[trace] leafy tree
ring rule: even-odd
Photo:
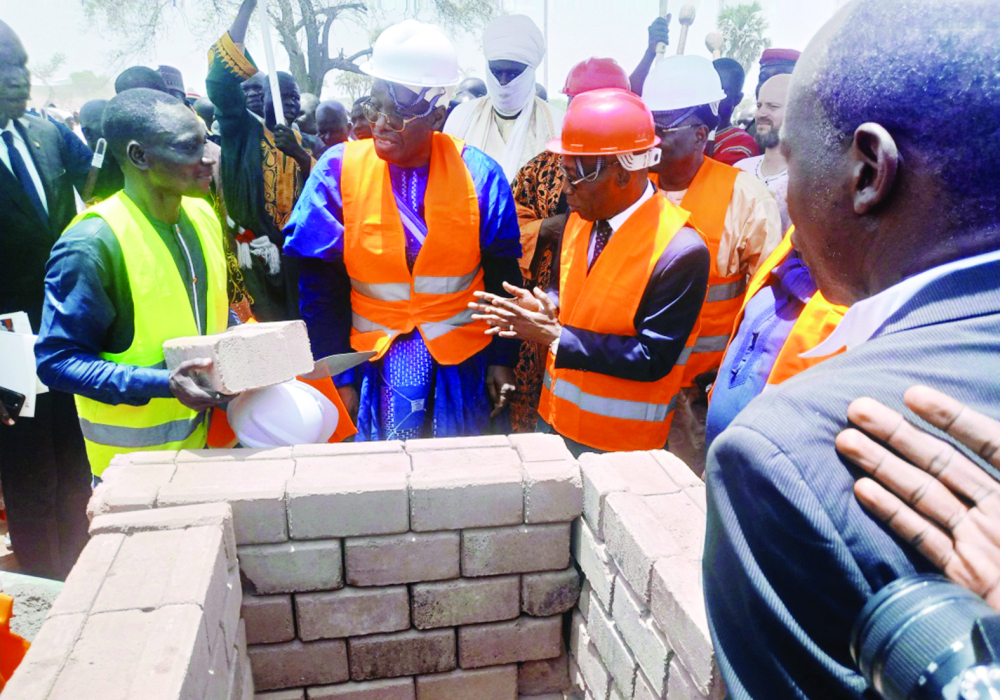
[[[368,0],[270,0],[268,8],[275,37],[288,56],[291,72],[303,92],[320,93],[326,74],[333,70],[360,73],[360,61],[372,51],[366,48],[349,55],[343,48],[336,50],[330,46],[331,30],[337,22],[351,23],[364,30],[373,42],[381,29],[399,19],[387,21],[378,10],[379,3]],[[208,43],[215,39],[231,22],[240,4],[240,0],[189,0],[185,3],[173,0],[82,0],[87,19],[92,25],[101,26],[120,39],[119,49],[112,59],[122,62],[150,54],[159,39],[167,38],[171,30],[181,28]],[[436,22],[453,32],[475,32],[494,16],[496,3],[491,0],[432,0],[408,14],[424,21]]]
[[[362,73],[356,73],[348,71],[341,71],[332,82],[341,92],[340,94],[348,96],[351,104],[360,97],[367,94],[370,90],[372,81],[370,77]]]
[[[752,0],[752,2],[725,7],[719,12],[718,27],[725,37],[724,55],[738,61],[747,73],[753,64],[757,61],[763,51],[771,46],[771,39],[764,37],[770,26],[763,12],[759,0]]]

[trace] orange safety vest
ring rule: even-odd
[[[418,328],[433,358],[442,365],[456,365],[488,346],[490,339],[485,321],[473,321],[468,303],[474,301],[473,292],[485,290],[481,262],[479,205],[474,183],[461,155],[465,143],[440,133],[434,132],[424,210],[428,233],[411,272],[407,267],[404,229],[391,185],[388,163],[378,157],[372,139],[345,143],[341,182],[345,228],[344,258],[351,285],[352,324],[351,345],[356,351],[378,351],[377,359],[382,357],[396,337]]]
[[[733,196],[734,186],[739,170],[706,157],[679,206],[691,213],[691,222],[703,235],[709,248],[711,263],[706,299],[699,318],[700,329],[694,349],[685,371],[684,386],[691,386],[695,377],[719,367],[736,317],[739,312],[746,287],[745,275],[723,276],[718,272],[717,259],[727,213]]]
[[[569,217],[562,239],[560,277],[560,323],[593,332],[628,336],[637,336],[634,320],[640,301],[657,262],[677,232],[688,223],[689,214],[657,194],[639,207],[615,233],[588,274],[588,251],[592,222],[583,220],[575,213]],[[692,350],[697,332],[697,325],[691,332],[684,350],[669,373],[661,379],[648,382],[625,379],[588,371],[556,368],[554,354],[549,351],[539,408],[539,415],[562,436],[600,450],[621,451],[658,449],[665,445],[670,429],[676,396],[681,386],[685,363]]]
[[[828,358],[800,358],[800,354],[814,348],[826,339],[839,324],[848,307],[829,303],[818,290],[805,305],[777,357],[767,380],[769,386],[779,384]],[[792,250],[791,237],[794,226],[786,234],[781,243],[762,264],[751,280],[744,300],[732,330],[731,343],[743,319],[746,306],[754,295],[770,282],[772,271],[783,263]]]

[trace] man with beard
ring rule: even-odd
[[[780,74],[768,80],[761,88],[757,103],[756,122],[756,143],[765,151],[763,155],[747,158],[737,163],[736,167],[753,175],[766,184],[778,203],[781,214],[783,231],[787,231],[791,223],[789,219],[786,199],[788,182],[787,162],[782,154],[780,132],[784,120],[785,108],[791,76],[787,74]]]

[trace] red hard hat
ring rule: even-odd
[[[569,73],[562,93],[571,97],[596,89],[607,88],[630,89],[629,79],[624,69],[613,58],[590,58],[575,65]]]
[[[578,96],[571,101],[563,123],[561,138],[553,139],[547,143],[547,150],[558,154],[577,156],[619,154],[645,151],[660,144],[660,139],[656,135],[652,114],[638,96],[626,90],[610,88],[589,91]]]

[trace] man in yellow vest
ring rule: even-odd
[[[570,105],[560,138],[549,142],[549,150],[562,155],[570,211],[555,266],[559,273],[549,293],[507,287],[514,300],[483,293],[478,317],[491,325],[491,333],[541,343],[549,348],[539,411],[542,430],[562,434],[573,452],[663,449],[669,434],[675,403],[697,334],[697,320],[706,292],[710,265],[708,248],[697,231],[689,225],[689,214],[658,193],[648,178],[648,168],[657,164],[660,155],[652,115],[635,94],[609,87],[577,95]]]
[[[205,155],[205,129],[194,113],[175,97],[153,90],[138,88],[121,93],[108,103],[103,118],[105,136],[125,175],[124,190],[77,216],[53,248],[47,268],[43,317],[36,349],[39,378],[53,389],[74,393],[92,472],[99,478],[114,455],[129,451],[205,447],[208,410],[225,398],[199,384],[200,374],[210,367],[210,360],[191,360],[172,371],[165,370],[162,343],[171,338],[220,332],[227,327],[226,266],[219,223],[210,206],[200,196],[210,188],[213,160]]]
[[[720,364],[750,277],[782,238],[780,209],[765,185],[752,176],[703,155],[711,133],[719,125],[719,102],[726,97],[718,74],[709,60],[698,56],[670,56],[659,62],[651,71],[643,86],[643,100],[654,115],[663,156],[653,173],[661,191],[674,203],[691,213],[691,223],[704,235],[712,257],[706,300],[701,313],[699,334],[683,380],[686,388],[681,397],[672,448],[698,470],[704,462],[704,389],[711,383]]]
[[[519,232],[511,189],[501,167],[482,152],[440,132],[452,89],[460,80],[457,57],[447,37],[437,28],[410,19],[385,30],[374,44],[372,58],[361,69],[374,78],[370,98],[363,105],[365,119],[372,125],[373,138],[334,145],[316,166],[286,228],[284,253],[302,258],[300,293],[302,315],[309,328],[313,351],[318,357],[351,349],[378,353],[371,362],[336,379],[346,405],[358,411],[359,440],[375,440],[483,434],[490,429],[491,410],[497,414],[513,391],[513,367],[517,358],[517,341],[487,338],[485,323],[473,320],[468,304],[476,291],[503,292],[502,283],[521,284]]]

